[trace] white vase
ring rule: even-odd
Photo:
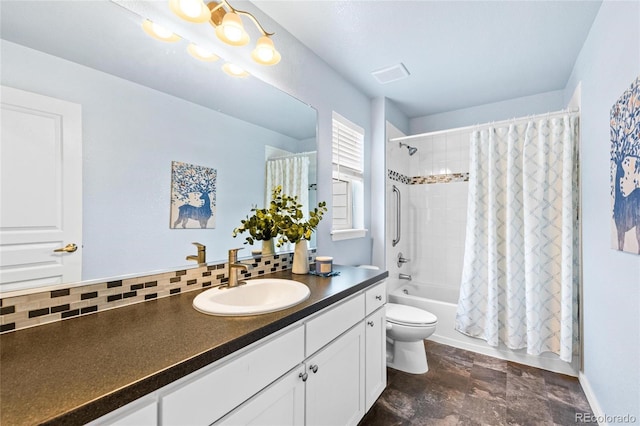
[[[295,245],[294,255],[293,260],[292,273],[297,274],[309,274],[309,268],[308,249],[307,240],[299,240]]]
[[[275,251],[274,240],[272,237],[271,239],[262,241],[262,256],[271,256],[275,254]]]

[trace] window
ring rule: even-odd
[[[361,237],[365,236],[363,206],[364,202],[363,179],[364,164],[363,159],[363,152],[364,130],[338,114],[334,112],[332,118],[332,158],[333,176],[332,208],[333,215],[332,222],[332,240],[338,240]]]

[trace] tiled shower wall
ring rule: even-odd
[[[402,241],[395,247],[388,246],[388,264],[393,263],[399,251],[412,261],[397,269],[398,273],[411,274],[413,284],[443,287],[450,300],[457,300],[461,277],[464,253],[469,167],[469,143],[470,131],[450,132],[406,140],[408,144],[419,149],[410,157],[407,149],[391,142],[387,150],[388,181],[399,187],[402,193]],[[392,240],[395,228],[394,195],[389,193],[387,211],[391,218],[386,224]]]
[[[0,332],[8,332],[129,305],[200,289],[218,286],[228,282],[228,263],[201,265],[194,268],[105,282],[46,291],[35,292],[24,295],[0,298]],[[254,278],[284,270],[291,269],[293,261],[293,253],[284,253],[273,256],[257,257],[240,261],[249,266],[249,270],[240,272],[242,279]],[[316,249],[309,249],[309,262],[314,262]]]

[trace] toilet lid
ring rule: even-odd
[[[411,306],[392,303],[387,303],[386,308],[386,314],[387,320],[394,323],[412,325],[427,325],[437,323],[437,317],[433,314],[427,311]]]

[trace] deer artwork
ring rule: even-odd
[[[622,163],[626,159],[616,160],[616,172],[614,184],[615,190],[613,212],[614,221],[616,226],[618,246],[618,250],[622,251],[624,249],[625,235],[628,231],[635,227],[637,242],[638,240],[638,254],[640,254],[640,189],[635,189],[625,196],[622,191],[621,186],[621,181],[625,174]]]
[[[182,228],[186,228],[186,225],[189,219],[196,220],[200,223],[200,228],[205,229],[212,214],[209,195],[206,191],[202,190],[199,198],[202,200],[202,205],[198,207],[191,205],[187,203],[180,206],[179,209],[179,216],[173,225],[174,229],[182,221]]]
[[[611,110],[610,120],[611,140],[611,194],[613,198],[613,220],[615,224],[618,250],[624,250],[625,240],[625,234],[635,228],[635,234],[638,244],[638,254],[640,254],[640,77],[638,77],[613,106]]]

